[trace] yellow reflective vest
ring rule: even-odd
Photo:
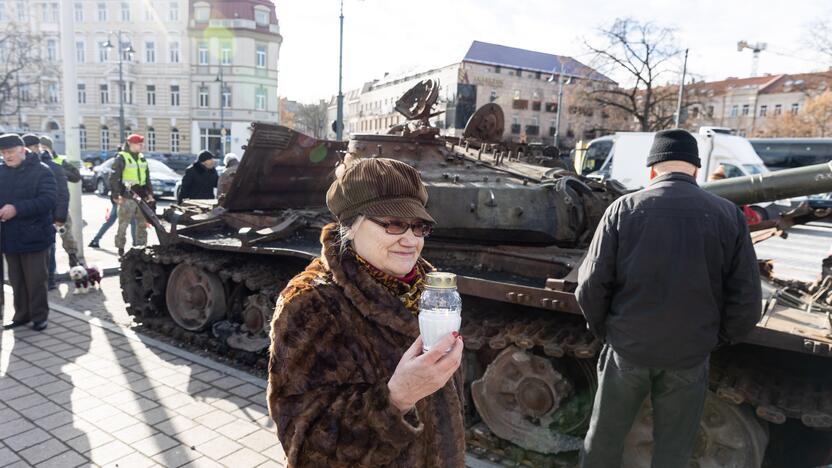
[[[119,156],[123,158],[125,166],[122,172],[122,183],[129,188],[131,186],[135,185],[144,186],[147,180],[148,165],[146,160],[140,152],[138,155],[138,159],[134,159],[132,155],[128,152],[123,151],[119,152]]]

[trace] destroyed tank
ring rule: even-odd
[[[429,193],[428,209],[438,223],[422,254],[440,270],[458,273],[458,288],[463,297],[463,334],[466,344],[466,421],[469,453],[492,462],[527,466],[572,466],[588,425],[596,384],[596,362],[601,343],[588,332],[573,293],[579,265],[605,207],[626,192],[616,181],[596,182],[564,169],[544,178],[549,168],[523,163],[502,140],[504,117],[499,105],[487,104],[470,118],[462,137],[443,137],[431,123],[439,83],[426,80],[407,92],[395,105],[407,122],[391,128],[387,134],[353,135],[348,143],[318,140],[278,125],[254,122],[243,159],[221,204],[193,202],[171,207],[160,217],[142,202],[141,208],[156,230],[161,245],[129,250],[122,260],[121,281],[124,299],[136,322],[194,346],[209,348],[243,364],[266,368],[269,326],[277,297],[287,281],[320,254],[319,230],[333,219],[325,207],[325,192],[345,151],[360,157],[386,157],[402,160],[419,170]],[[712,358],[711,386],[694,457],[696,466],[760,467],[771,435],[772,447],[777,448],[776,426],[794,425],[821,430],[832,429],[832,342],[826,304],[813,298],[823,288],[768,280],[764,317],[744,344],[716,350]],[[651,441],[649,406],[643,407],[627,442],[625,466],[648,466]],[[827,166],[800,169],[805,180],[785,184],[803,194],[832,191],[832,170]],[[795,173],[782,170],[772,176],[726,180],[712,185],[730,199]],[[755,239],[780,234],[797,215],[756,227]],[[763,193],[745,203],[783,198],[781,193]]]

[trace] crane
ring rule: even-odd
[[[737,48],[738,52],[742,52],[745,49],[751,49],[753,54],[752,58],[751,77],[757,76],[759,60],[760,52],[767,49],[767,44],[763,43],[749,44],[746,40],[742,40],[737,43]]]

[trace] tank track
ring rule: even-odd
[[[300,271],[296,267],[282,266],[274,260],[227,252],[207,251],[179,245],[145,247],[128,251],[123,258],[120,279],[123,299],[127,305],[127,311],[137,323],[178,343],[187,344],[223,357],[232,363],[238,363],[262,372],[268,367],[268,349],[252,352],[232,348],[210,331],[195,333],[180,328],[169,315],[165,303],[165,292],[167,279],[172,269],[180,263],[188,263],[218,275],[225,283],[233,285],[228,291],[232,304],[232,314],[235,310],[233,296],[237,287],[243,286],[253,295],[261,295],[273,305],[288,280]]]

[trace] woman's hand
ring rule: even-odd
[[[448,335],[438,342],[427,353],[421,354],[423,343],[420,335],[404,354],[388,383],[389,397],[392,404],[404,413],[413,408],[418,401],[432,394],[443,387],[457,370],[461,363],[463,348],[462,337],[455,333]],[[450,348],[450,352],[444,352]]]

